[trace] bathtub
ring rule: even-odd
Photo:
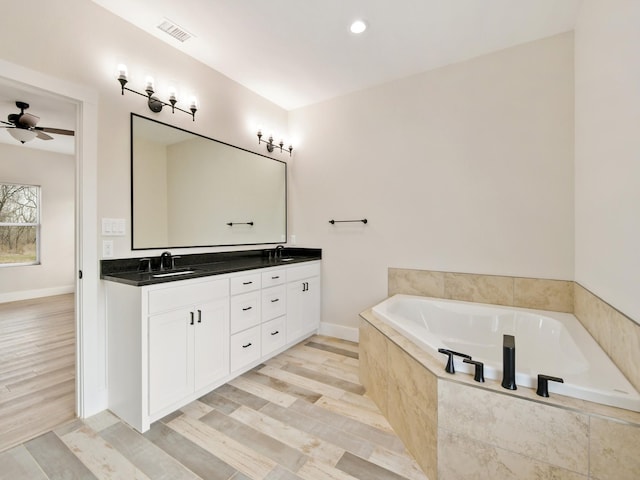
[[[502,380],[502,348],[503,334],[514,335],[516,344],[516,383],[519,388],[536,388],[538,373],[564,378],[564,383],[549,382],[549,392],[640,412],[640,395],[573,315],[563,313],[449,300],[399,294],[389,298],[373,307],[373,314],[438,359],[445,365],[447,357],[437,352],[440,347],[471,355],[473,359],[484,362],[485,378]],[[455,372],[473,374],[473,365],[462,363],[462,358],[454,357]]]

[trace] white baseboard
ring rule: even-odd
[[[71,293],[74,293],[75,289],[75,285],[70,285],[66,286],[54,287],[35,290],[28,290],[4,293],[0,294],[0,303],[24,300]]]
[[[342,326],[342,325],[321,322],[319,329],[319,334],[338,338],[349,341],[358,342],[359,338],[359,332],[358,328]]]

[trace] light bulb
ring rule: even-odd
[[[171,85],[168,89],[169,99],[171,101],[177,101],[176,94],[176,88],[172,86]]]
[[[357,20],[352,23],[350,27],[350,31],[355,34],[360,34],[364,32],[366,30],[367,26],[365,22],[361,20]]]
[[[128,71],[126,65],[122,64],[118,64],[117,66],[117,70],[118,80],[123,80],[127,81],[128,79]]]

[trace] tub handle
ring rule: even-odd
[[[471,356],[466,354],[457,352],[449,349],[439,348],[437,352],[448,355],[448,358],[445,370],[448,373],[453,374],[455,373],[455,369],[453,361],[453,356],[459,356],[471,360]]]
[[[542,374],[538,374],[538,380],[536,394],[543,397],[549,397],[548,388],[548,381],[553,381],[561,383],[565,383],[563,379],[559,377],[550,376]]]
[[[483,363],[479,361],[475,361],[464,357],[463,362],[466,363],[471,364],[475,366],[474,376],[474,380],[478,382],[485,382],[484,375],[484,365]]]

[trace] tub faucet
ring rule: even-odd
[[[503,379],[501,384],[504,389],[515,390],[517,389],[515,378],[516,371],[515,364],[515,337],[512,335],[503,335]]]
[[[451,374],[455,374],[455,369],[453,357],[455,356],[459,356],[465,359],[470,359],[471,361],[472,357],[466,354],[454,351],[449,349],[439,348],[437,352],[442,353],[448,356],[447,363],[445,367],[445,371]]]

